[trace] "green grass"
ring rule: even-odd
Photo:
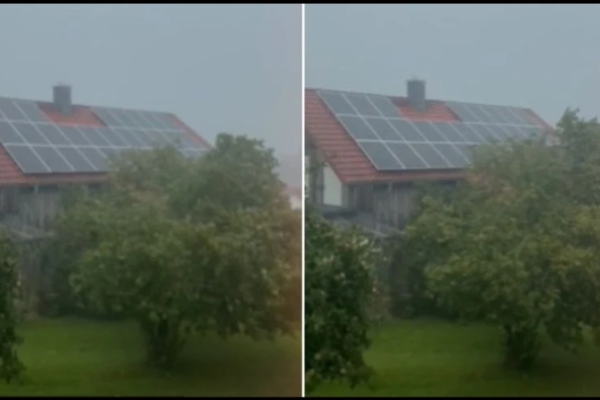
[[[321,396],[490,396],[600,396],[600,351],[591,344],[587,344],[575,355],[544,342],[542,355],[536,368],[526,376],[505,370],[501,367],[501,334],[498,330],[488,326],[465,326],[437,321],[393,321],[374,331],[372,347],[366,353],[366,362],[376,371],[371,381],[372,388],[362,385],[353,390],[342,384],[328,384],[318,388],[312,395]]]
[[[178,370],[169,376],[146,367],[142,338],[135,324],[116,322],[104,322],[60,319],[56,320],[39,320],[25,323],[21,330],[25,341],[20,348],[20,356],[26,367],[26,382],[22,385],[0,383],[0,396],[57,396],[61,395],[134,396],[300,396],[302,383],[301,366],[301,339],[282,338],[274,342],[254,342],[241,336],[224,341],[212,335],[195,337],[189,342]]]

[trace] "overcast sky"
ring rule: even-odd
[[[405,79],[415,76],[426,80],[428,97],[433,98],[530,107],[550,123],[556,123],[566,107],[579,107],[585,117],[600,115],[600,5],[435,5],[307,5],[305,17],[306,45],[306,86],[405,95]]]
[[[302,38],[301,5],[57,5],[0,5],[0,95],[44,100],[51,99],[51,86],[59,82],[72,84],[74,102],[87,104],[173,112],[211,142],[218,132],[224,131],[266,139],[267,143],[284,154],[301,153]]]

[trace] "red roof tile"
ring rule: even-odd
[[[317,89],[305,88],[305,132],[307,140],[315,147],[343,183],[399,182],[431,180],[452,180],[465,178],[466,174],[465,170],[427,171],[403,171],[385,172],[376,170],[369,160],[317,94]],[[392,101],[398,106],[399,114],[408,120],[438,122],[461,121],[442,101],[428,100],[426,112],[417,112],[410,107],[406,98],[400,97],[391,97]],[[527,110],[530,115],[530,122],[546,128],[552,128],[531,110]]]
[[[101,172],[97,173],[78,173],[56,174],[23,174],[20,169],[10,156],[0,142],[0,186],[15,185],[46,185],[76,183],[95,183],[104,181],[106,178],[106,173]],[[36,102],[51,123],[52,122],[60,126],[77,126],[86,127],[105,126],[101,120],[94,114],[90,107],[79,105],[73,105],[71,116],[66,116],[54,110],[51,104],[44,102]],[[182,121],[175,116],[171,115],[176,124],[189,134],[190,138],[201,145],[210,148],[210,144],[198,135],[188,126]]]

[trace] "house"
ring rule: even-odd
[[[72,103],[72,89],[65,84],[53,87],[53,98],[51,102],[6,98],[0,98],[0,223],[23,235],[45,229],[47,225],[56,215],[59,208],[62,189],[76,183],[92,189],[98,188],[105,180],[108,162],[111,156],[132,149],[149,149],[156,145],[175,145],[183,155],[191,157],[199,156],[211,146],[174,115],[162,112],[140,111],[115,108],[87,106]]]
[[[414,205],[415,183],[421,181],[432,181],[449,184],[465,178],[465,168],[469,165],[472,148],[480,144],[505,140],[510,137],[523,139],[535,135],[543,135],[552,128],[531,109],[508,106],[498,106],[427,99],[425,81],[413,79],[407,82],[407,92],[405,97],[306,88],[305,93],[305,167],[307,171],[307,183],[310,199],[313,203],[347,208],[372,219],[370,226],[383,224],[396,229],[402,228]]]

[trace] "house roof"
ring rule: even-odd
[[[23,172],[8,150],[6,144],[0,139],[0,186],[17,185],[47,185],[71,183],[92,183],[101,182],[106,179],[106,172],[81,173],[81,172],[31,174]],[[0,103],[13,102],[37,106],[41,112],[40,116],[44,121],[39,123],[52,125],[59,128],[68,127],[77,127],[79,132],[87,132],[86,128],[105,128],[109,127],[98,114],[98,110],[103,108],[76,104],[71,105],[71,112],[68,116],[60,112],[53,102],[18,99],[2,97]],[[159,113],[172,121],[174,127],[181,131],[186,138],[193,142],[200,148],[210,148],[209,143],[199,136],[187,125],[175,115],[168,113]],[[0,114],[0,122],[11,120]],[[116,110],[124,112],[133,112],[129,110],[112,108],[109,110]]]
[[[361,149],[357,143],[322,99],[318,93],[323,89],[305,88],[305,131],[307,142],[316,149],[318,153],[333,170],[343,183],[370,183],[379,182],[383,183],[422,180],[452,180],[465,178],[465,169],[432,169],[393,171],[378,170]],[[406,97],[392,96],[384,96],[390,99],[396,108],[400,118],[413,122],[426,121],[435,123],[454,122],[462,122],[461,118],[451,109],[450,104],[468,104],[427,99],[425,112],[420,112],[411,107]],[[519,112],[527,118],[527,123],[545,130],[551,129],[551,126],[541,119],[534,111],[522,107]],[[384,97],[364,93],[354,93],[360,95]]]

